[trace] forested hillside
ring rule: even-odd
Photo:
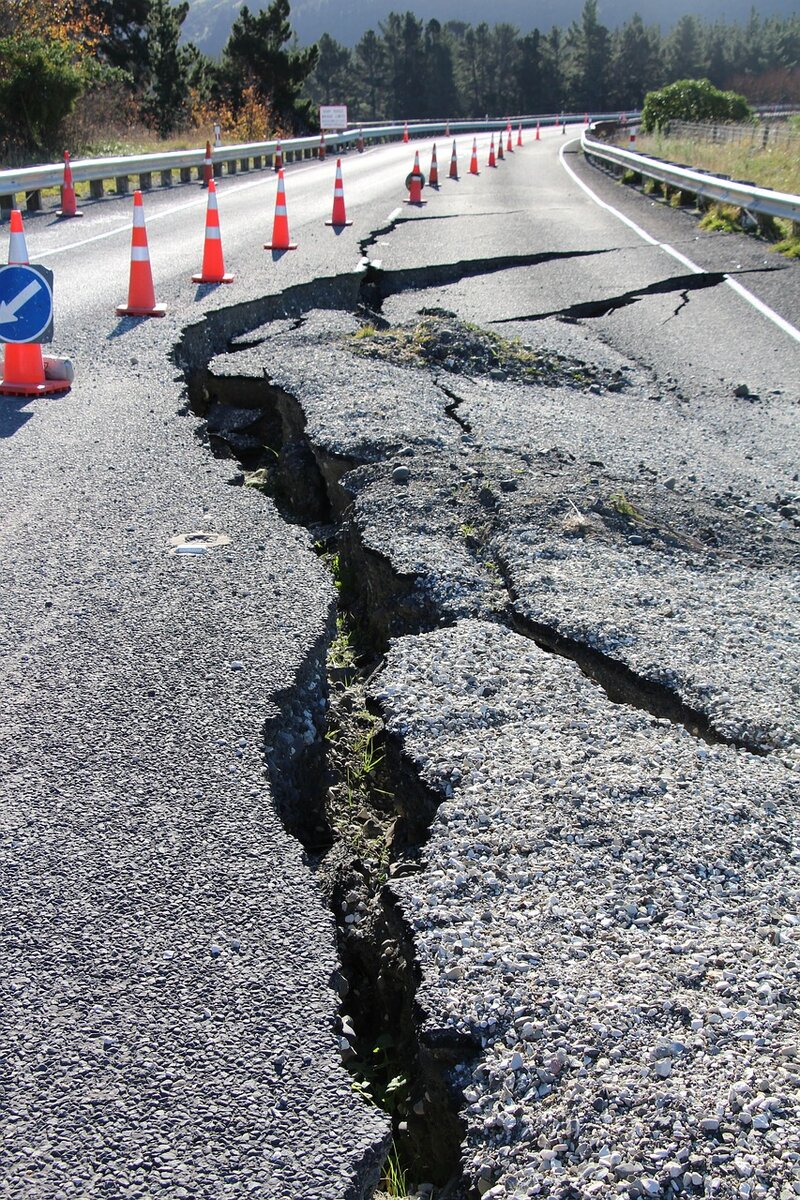
[[[183,37],[191,6],[183,0],[0,0],[0,161],[10,165],[69,148],[80,153],[118,152],[147,131],[160,139],[179,131],[196,140],[218,122],[227,140],[254,141],[273,135],[314,130],[318,103],[348,104],[351,120],[411,119],[572,111],[593,113],[640,106],[646,92],[678,79],[708,78],[714,85],[743,93],[753,103],[800,102],[800,15],[761,18],[754,10],[744,25],[682,16],[666,31],[635,14],[615,29],[602,22],[597,0],[585,0],[579,18],[564,26],[524,31],[510,23],[425,20],[411,12],[392,13],[349,48],[327,32],[313,46],[301,47],[295,34],[289,0],[272,0],[262,12],[241,5],[219,58],[211,59]]]

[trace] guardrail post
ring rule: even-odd
[[[250,162],[249,157],[244,157],[239,160],[239,169],[243,172],[247,172],[250,168],[249,164]]]
[[[152,173],[148,171],[139,173],[139,190],[151,190],[152,186]]]
[[[90,193],[91,199],[102,199],[104,195],[103,180],[101,179],[98,180],[94,179],[89,182]]]
[[[41,192],[37,189],[35,189],[26,193],[26,210],[29,212],[36,212],[41,211]]]
[[[14,195],[0,195],[0,218],[5,218],[9,216],[14,207]]]
[[[180,170],[180,179],[181,183],[187,183],[191,182],[191,167],[181,167]]]
[[[236,174],[237,170],[237,163],[236,159],[231,159],[226,162],[227,174],[232,175]]]
[[[171,187],[173,183],[173,174],[172,169],[165,169],[160,172],[160,181],[162,187]]]
[[[216,179],[221,177],[222,173],[222,161],[218,162],[213,162],[212,167],[213,173],[213,177]],[[202,169],[200,167],[198,177],[202,179]]]
[[[253,157],[253,169],[257,170],[262,168],[262,155],[258,155]]]
[[[115,178],[116,193],[122,195],[127,194],[129,190],[129,179],[128,175],[120,175]]]

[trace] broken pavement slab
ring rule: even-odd
[[[370,690],[402,755],[439,804],[417,873],[387,883],[387,903],[398,903],[412,931],[422,978],[417,992],[421,1042],[451,1067],[467,1125],[463,1159],[468,1183],[493,1199],[604,1194],[622,1181],[636,1181],[639,1195],[669,1195],[674,1180],[685,1190],[714,1179],[710,1194],[733,1195],[744,1176],[765,1196],[796,1178],[797,1089],[796,922],[800,859],[791,849],[798,802],[797,777],[775,760],[724,747],[709,747],[678,726],[611,702],[571,663],[547,654],[507,628],[467,619],[450,628],[395,640]]]

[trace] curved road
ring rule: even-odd
[[[302,529],[286,525],[261,497],[232,483],[235,464],[210,458],[184,408],[183,379],[170,358],[184,328],[212,310],[234,305],[229,332],[245,332],[264,295],[355,272],[364,241],[370,257],[422,289],[436,265],[481,260],[480,274],[454,287],[462,315],[598,363],[634,361],[661,394],[731,405],[730,439],[759,419],[754,393],[772,405],[771,443],[763,452],[783,482],[791,473],[792,427],[800,385],[797,338],[722,282],[726,271],[792,326],[800,315],[800,266],[779,260],[754,239],[698,235],[694,219],[627,192],[580,162],[569,139],[548,130],[491,171],[485,164],[488,138],[479,138],[480,176],[468,175],[469,139],[459,139],[460,181],[447,180],[450,145],[438,144],[441,187],[420,210],[399,207],[414,146],[381,146],[343,159],[345,199],[354,226],[336,234],[329,227],[335,161],[295,164],[285,172],[290,230],[299,250],[277,256],[261,249],[271,231],[276,182],[269,172],[220,180],[218,192],[226,266],[237,275],[232,287],[197,287],[188,281],[201,258],[206,194],[194,185],[146,194],[145,209],[157,299],[169,310],[163,320],[136,321],[113,316],[128,287],[131,200],[116,197],[87,205],[84,220],[60,223],[44,214],[25,221],[30,259],[56,271],[55,352],[75,359],[77,380],[68,396],[36,400],[1,398],[3,609],[0,877],[5,965],[0,1033],[8,1058],[5,1159],[0,1170],[0,1195],[20,1200],[176,1197],[339,1200],[371,1195],[388,1142],[388,1121],[358,1100],[339,1061],[334,929],[298,847],[273,811],[262,750],[283,743],[287,763],[316,739],[324,721],[324,655],[333,617],[334,592]],[[200,530],[223,536],[202,555],[174,554],[174,538]],[[648,233],[649,242],[581,189],[578,180]],[[495,279],[491,264],[517,257],[522,265]],[[708,274],[664,252],[664,242]]]

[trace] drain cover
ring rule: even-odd
[[[230,544],[231,539],[228,535],[210,531],[198,530],[188,533],[176,535],[170,539],[171,553],[175,555],[204,555],[208,549],[224,545]]]

